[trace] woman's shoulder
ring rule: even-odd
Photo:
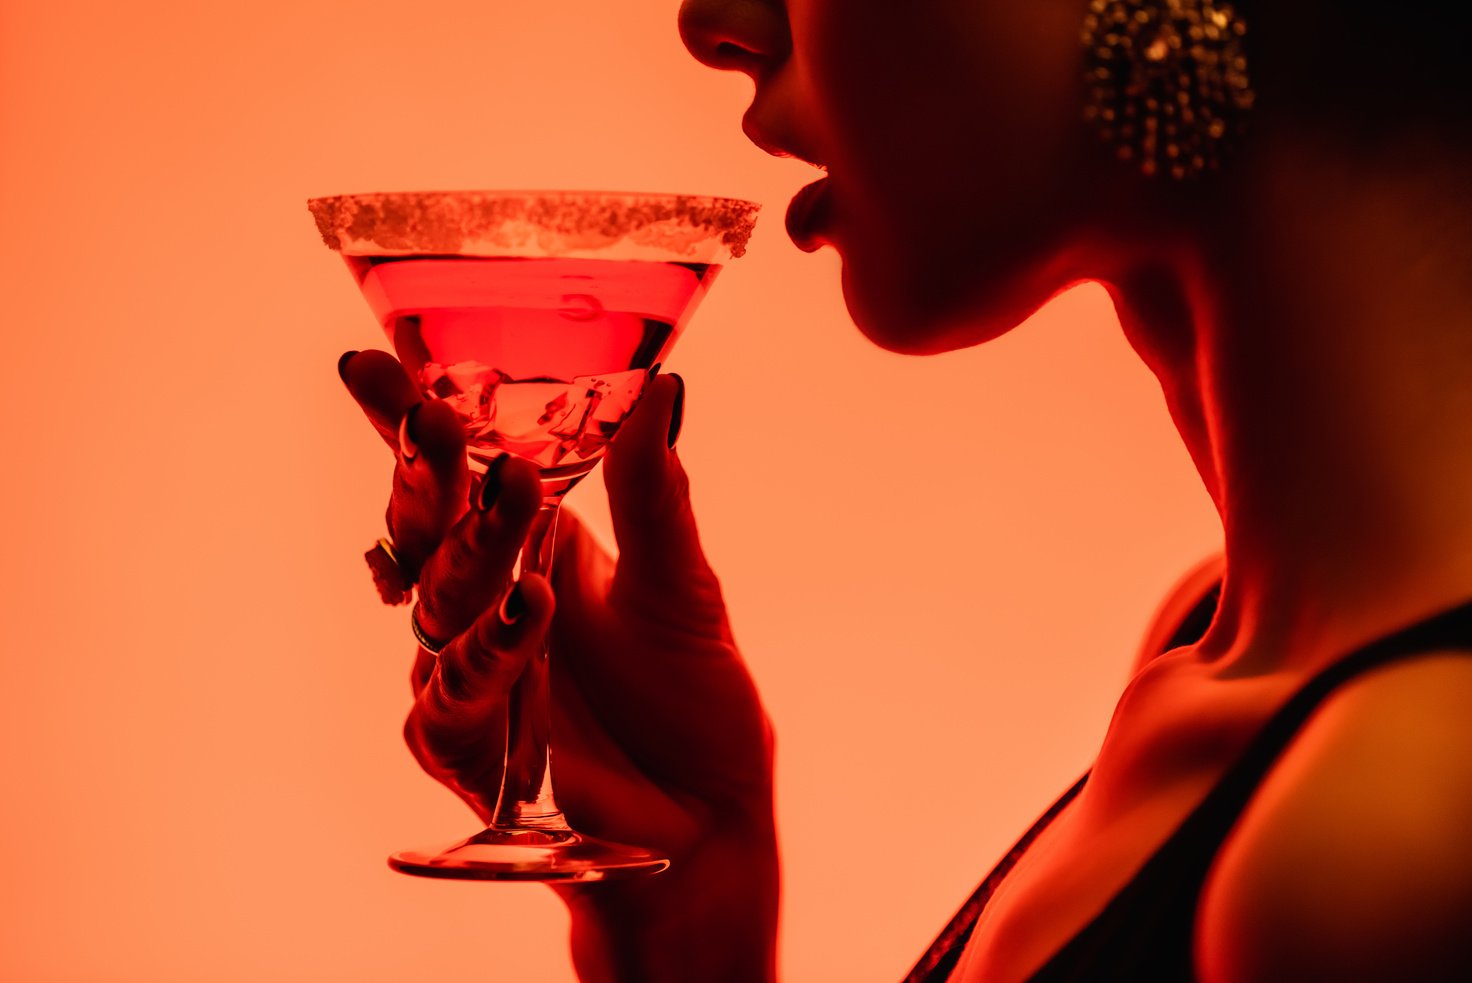
[[[1284,979],[1346,981],[1472,979],[1472,939],[1465,930],[1472,913],[1472,701],[1472,652],[1439,649],[1396,660],[1359,674],[1341,685],[1318,707],[1274,765],[1220,849],[1200,897],[1195,944],[1200,977],[1207,983]]]
[[[1215,607],[1215,592],[1220,586],[1225,569],[1225,556],[1219,552],[1203,559],[1178,578],[1158,606],[1144,635],[1137,653],[1133,671],[1137,672],[1152,660],[1178,642],[1183,633],[1197,634],[1204,630]]]

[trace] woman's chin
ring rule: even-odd
[[[843,295],[850,315],[861,334],[878,347],[897,354],[919,356],[940,354],[981,344],[1009,331],[1018,322],[991,318],[963,304],[943,302],[939,292],[919,287],[908,289],[890,282],[854,274],[846,262],[841,273]]]

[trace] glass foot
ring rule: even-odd
[[[647,849],[594,838],[569,830],[505,829],[489,828],[470,838],[438,849],[400,851],[389,857],[389,866],[402,873],[437,878],[481,880],[552,881],[590,881],[657,873],[669,867],[669,860]]]

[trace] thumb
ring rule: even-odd
[[[674,373],[656,377],[612,442],[604,462],[604,475],[619,555],[615,589],[620,589],[619,581],[629,581],[624,590],[637,583],[639,590],[688,597],[692,585],[712,585],[715,579],[701,547],[690,500],[688,478],[672,445],[683,421],[685,388],[682,377]]]

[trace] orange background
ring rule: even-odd
[[[882,353],[857,335],[842,305],[835,254],[801,255],[781,229],[787,201],[814,171],[762,155],[738,131],[752,84],[696,65],[676,35],[676,1],[517,3],[262,0],[240,5],[0,0],[0,260],[6,346],[3,371],[6,706],[0,717],[0,979],[141,981],[571,979],[562,906],[542,887],[425,882],[388,871],[386,853],[469,833],[473,816],[418,770],[400,742],[412,648],[404,610],[379,606],[360,555],[380,531],[392,461],[338,384],[333,363],[344,349],[384,346],[340,261],[321,247],[303,203],[309,195],[406,188],[593,187],[739,195],[767,203],[749,256],[726,270],[670,364],[690,386],[681,448],[708,550],[726,588],[736,630],[779,730],[779,817],[784,848],[783,976],[802,981],[896,980],[999,853],[1092,759],[1144,627],[1163,591],[1220,536],[1152,378],[1128,350],[1099,288],[1073,290],[1013,334],[983,348],[923,360]],[[601,485],[588,480],[568,504],[606,530]]]

